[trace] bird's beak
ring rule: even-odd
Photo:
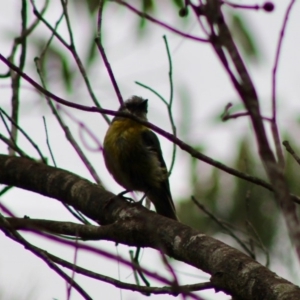
[[[148,103],[148,99],[146,99],[142,101],[140,105],[142,107],[147,108]]]

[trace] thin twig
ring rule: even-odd
[[[13,186],[6,186],[0,190],[0,197],[13,188]]]
[[[234,119],[246,116],[249,116],[249,113],[247,112],[240,112],[242,113],[229,114],[225,115],[222,117],[222,121],[224,121],[224,122],[230,119]]]
[[[75,268],[77,264],[78,252],[78,247],[75,247],[73,263],[72,278],[71,276],[72,280],[73,281],[75,277]],[[71,298],[72,284],[68,284],[67,291],[67,300],[70,300]],[[77,235],[76,238],[76,245],[78,241]]]
[[[30,158],[30,156],[25,153],[22,149],[17,146],[15,142],[10,139],[7,138],[0,133],[0,140],[1,140],[10,148],[8,149],[13,149],[14,153],[18,153],[21,157],[25,157]]]
[[[141,266],[140,265],[138,255],[139,257],[140,248],[138,247],[136,251],[136,254],[134,255],[132,250],[129,251],[130,257],[132,264],[133,272],[136,284],[139,285],[140,285],[139,279],[138,275],[141,278],[145,285],[145,286],[150,287],[150,284],[148,280],[141,270]],[[148,294],[147,296],[149,296]]]
[[[6,129],[6,130],[10,137],[11,142],[15,145],[16,145],[16,142],[15,142],[11,132],[7,123],[5,119],[2,114],[2,108],[0,112],[0,117],[4,126]],[[10,149],[10,147],[7,148]],[[11,120],[11,117],[10,118]]]
[[[91,173],[92,177],[97,172],[93,173],[94,168],[90,168],[90,164],[89,162],[73,138],[69,130],[66,130],[66,127],[54,106],[50,98],[45,95],[47,101],[53,113],[57,119],[61,127],[64,131],[66,135],[67,139],[71,144],[87,168]],[[64,207],[77,219],[81,222],[85,224],[89,224],[89,221],[83,216],[81,212],[75,210],[75,211],[69,206],[67,204],[63,203]],[[43,87],[46,87],[44,79],[39,63],[39,59],[37,58],[36,57],[35,62],[36,66],[38,74],[39,74]],[[54,164],[56,167],[56,164],[52,150],[49,143],[48,134],[46,124],[44,119],[44,121],[46,134],[46,140],[48,148]]]
[[[270,12],[270,10],[266,10],[265,8],[265,4],[261,5],[256,4],[254,5],[247,5],[235,3],[227,1],[222,0],[223,3],[231,7],[236,8],[245,9],[249,9],[256,10],[263,9],[269,12]]]
[[[77,265],[75,266],[71,263],[49,253],[48,254],[52,261],[74,271],[79,274],[92,278],[111,284],[117,288],[134,291],[140,292],[144,294],[169,294],[173,295],[174,293],[173,288],[168,286],[162,287],[155,287],[141,286],[120,281],[115,279],[89,270],[81,267]],[[215,288],[214,287],[211,282],[204,282],[195,284],[178,286],[178,291],[187,291],[191,292],[194,291],[198,291]],[[192,297],[196,300],[197,298]]]
[[[70,41],[70,46],[75,46],[74,41],[72,29],[68,12],[68,1],[66,0],[61,0],[61,2],[63,10],[63,14],[65,17],[66,22],[69,35]]]
[[[0,213],[0,225],[1,229],[7,236],[20,244],[24,246],[24,248],[28,250],[44,261],[48,266],[67,282],[73,286],[84,299],[92,300],[92,298],[87,294],[83,288],[59,268],[57,267],[55,263],[53,263],[49,257],[47,252],[36,247],[24,239],[18,232],[11,228],[10,224],[7,221]]]
[[[205,213],[216,223],[231,236],[237,241],[237,242],[245,251],[251,258],[255,259],[255,255],[252,252],[246,245],[232,230],[225,226],[224,225],[222,222],[220,222],[218,218],[217,218],[205,208],[205,206],[198,201],[193,195],[191,198],[192,200],[197,206],[200,209]]]
[[[79,127],[79,135],[86,149],[88,149],[90,151],[95,151],[100,152],[103,150],[103,146],[101,142],[94,132],[84,123],[77,118],[76,118],[74,114],[72,114],[62,106],[58,104],[56,106],[58,113],[60,110],[64,114],[71,120]],[[87,143],[84,141],[84,137],[83,133],[86,133],[94,142],[97,146],[95,148],[89,147]]]
[[[253,244],[253,239],[250,233],[250,227],[251,229],[253,228],[252,224],[250,220],[250,199],[251,191],[249,186],[249,189],[246,190],[245,201],[245,213],[246,217],[245,218],[246,228],[248,235],[248,241],[250,248],[250,249],[254,256],[255,261],[256,259],[255,248]]]
[[[288,152],[289,152],[298,164],[300,165],[300,157],[298,156],[290,145],[288,141],[283,141],[283,144]]]
[[[202,7],[201,16],[205,16],[213,31],[210,38],[213,47],[225,69],[229,70],[227,59],[224,59],[224,51],[226,50],[227,56],[230,60],[231,65],[235,68],[236,79],[229,71],[228,74],[230,78],[249,114],[254,131],[258,147],[258,152],[273,189],[275,197],[280,204],[289,233],[292,241],[295,245],[298,259],[300,260],[300,224],[295,205],[292,200],[290,192],[281,166],[276,161],[275,156],[270,145],[263,121],[260,112],[260,108],[258,96],[254,85],[247,68],[234,41],[231,33],[226,23],[226,20],[222,11],[220,1],[209,1]],[[189,4],[193,9],[196,15],[200,18],[199,8],[189,0]]]
[[[48,133],[46,121],[45,117],[43,115],[43,120],[44,126],[46,137],[46,143],[50,154],[54,165],[56,168],[57,166],[53,153],[50,143]]]
[[[5,205],[0,202],[0,208],[3,212],[3,213],[12,218],[15,218],[16,216],[17,215],[13,213],[12,210],[7,207],[7,205]],[[9,188],[9,186],[7,186],[2,190],[1,189],[0,194],[2,194],[3,190]],[[13,186],[10,187],[13,188]]]
[[[11,117],[14,122],[15,123],[11,123],[11,138],[14,143],[18,142],[17,141],[18,128],[13,124],[18,124],[19,116],[19,109],[20,105],[19,100],[20,88],[20,84],[21,76],[17,73],[11,72],[11,79],[12,97],[11,101],[12,105],[12,110]],[[9,59],[13,62],[17,47],[20,42],[21,45],[21,52],[19,62],[19,66],[20,70],[24,69],[25,62],[27,49],[27,35],[23,34],[26,30],[27,22],[27,0],[22,0],[21,17],[22,21],[21,32],[19,39],[19,42],[15,41],[13,46],[13,50],[11,54]],[[10,148],[9,153],[11,156],[15,154],[14,148]]]
[[[14,43],[11,54],[10,55],[11,58],[14,57],[15,53],[17,50],[17,46],[24,41],[23,40],[23,39],[30,35],[34,29],[35,29],[39,22],[39,19],[35,19],[32,24],[26,28],[25,29],[21,34],[20,36],[15,38]],[[49,2],[49,0],[46,0],[44,5],[41,11],[41,15],[43,15],[45,12],[48,6]],[[11,73],[9,69],[8,72],[3,74],[0,74],[0,78],[6,78],[11,76]]]
[[[173,282],[172,286],[174,287],[174,290],[177,290],[179,286],[179,282],[178,277],[176,274],[176,273],[173,268],[169,262],[167,258],[164,254],[164,253],[160,251],[160,253],[162,260],[164,264],[165,265],[172,276],[173,278]]]
[[[129,267],[132,267],[132,263],[126,259],[123,258],[119,256],[117,256],[105,250],[88,245],[85,243],[76,243],[72,241],[64,239],[58,236],[51,235],[46,233],[41,233],[37,231],[33,230],[32,231],[32,232],[43,237],[56,242],[62,245],[73,247],[73,248],[77,246],[79,249],[102,256],[106,258],[114,261],[118,261],[122,264]],[[160,275],[155,271],[150,271],[140,266],[141,271],[152,278],[157,280],[165,284],[171,285],[172,282],[164,277]],[[84,228],[88,225],[80,225]],[[97,227],[100,229],[101,231],[101,227]]]
[[[102,27],[102,23],[103,7],[105,0],[100,0],[98,11],[97,32],[95,42],[101,55],[108,73],[114,89],[118,99],[120,105],[122,105],[124,101],[122,96],[118,85],[111,67],[105,52],[105,50],[102,43],[102,31],[101,33]]]
[[[144,18],[152,22],[153,23],[157,24],[162,27],[167,29],[172,32],[177,34],[185,38],[190,39],[195,41],[208,43],[209,41],[210,40],[206,39],[190,35],[186,33],[180,31],[171,26],[164,23],[156,19],[145,13],[138,10],[129,4],[123,1],[119,0],[112,1],[122,5],[126,7],[133,12],[142,18]]]
[[[70,143],[91,175],[97,183],[102,185],[102,183],[96,171],[76,141],[69,129],[66,125],[56,109],[51,100],[49,96],[45,94],[46,99],[53,113],[60,125],[64,132],[67,139]],[[44,87],[46,87],[44,78],[40,67],[39,60],[37,57],[35,60],[37,71],[40,77],[41,82]]]
[[[170,122],[171,123],[172,131],[173,135],[176,136],[176,128],[173,117],[172,112],[170,108],[169,104],[164,97],[155,90],[152,88],[148,86],[137,81],[135,81],[136,84],[152,92],[153,93],[166,105]],[[174,167],[176,152],[176,145],[177,144],[173,143],[173,149],[171,162],[168,173],[170,177],[173,167]],[[175,133],[174,131],[175,129]]]
[[[65,42],[65,41],[49,23],[43,17],[38,11],[33,1],[31,0],[33,7],[33,11],[36,16],[44,23],[56,38],[69,50],[73,57],[82,76],[90,96],[93,102],[96,107],[101,108],[101,106],[94,93],[92,89],[91,85],[84,67],[82,62],[76,50],[76,49],[75,45],[71,43],[70,45]],[[107,116],[103,114],[103,117],[107,123],[111,123]],[[69,32],[70,36],[72,36],[72,32]],[[56,26],[59,23],[57,22]],[[67,9],[66,12],[67,14]]]
[[[285,30],[287,26],[287,22],[293,6],[296,1],[295,0],[291,0],[291,1],[286,11],[284,19],[280,33],[276,51],[275,59],[273,68],[272,73],[272,120],[271,125],[272,133],[275,145],[278,161],[282,169],[284,168],[284,156],[282,150],[278,128],[277,123],[277,112],[276,89],[276,81],[277,71],[279,63],[280,54],[281,52]]]
[[[254,241],[259,248],[265,253],[266,260],[265,265],[268,269],[270,265],[270,256],[269,252],[265,246],[264,245],[261,239],[256,230],[251,222],[247,222],[247,227],[248,225],[250,229],[251,228],[252,231],[255,236],[256,240],[254,240]]]
[[[38,90],[45,95],[49,97],[53,100],[63,105],[84,111],[97,113],[106,114],[114,116],[126,117],[136,121],[146,126],[164,137],[177,145],[183,150],[189,153],[194,157],[200,160],[205,162],[210,165],[214,166],[230,174],[263,187],[271,191],[274,191],[274,186],[261,179],[255,177],[240,171],[236,170],[225,165],[205,155],[198,151],[170,133],[169,133],[149,122],[142,120],[131,114],[106,109],[102,109],[95,107],[91,107],[71,102],[57,96],[44,88],[35,81],[25,73],[9,61],[0,53],[0,60],[12,69],[17,72],[28,82]],[[299,197],[291,193],[290,196],[294,202],[300,204],[300,200]]]
[[[47,160],[42,153],[39,147],[38,146],[24,130],[16,123],[14,121],[0,106],[0,116],[2,119],[2,114],[4,114],[7,119],[15,125],[18,129],[24,136],[34,148],[35,148],[41,159],[45,164],[47,164]]]
[[[45,56],[52,42],[55,35],[55,32],[57,32],[58,27],[62,20],[64,15],[62,14],[64,13],[62,13],[58,20],[57,20],[53,29],[53,32],[51,32],[51,35],[44,47],[40,54],[40,60],[42,61],[44,60],[44,56]]]
[[[40,20],[38,18],[34,20],[31,25],[30,25],[25,29],[20,37],[16,38],[17,42],[21,42],[22,38],[25,36],[29,36],[37,26],[39,24]],[[43,16],[47,9],[49,4],[49,0],[45,0],[44,6],[42,8],[40,14]]]
[[[174,91],[172,73],[173,69],[172,64],[172,60],[168,43],[166,36],[164,34],[163,38],[164,40],[167,53],[169,65],[169,77],[170,91],[170,95],[168,105],[167,104],[168,113],[172,129],[173,135],[177,137],[177,131],[172,111],[173,99]],[[170,176],[174,167],[176,155],[176,144],[173,143],[173,147],[171,163],[169,169],[169,176]]]

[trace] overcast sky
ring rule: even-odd
[[[155,25],[149,25],[146,36],[139,40],[135,28],[138,20],[132,13],[111,3],[104,16],[105,47],[124,98],[135,94],[149,99],[149,121],[169,131],[171,131],[164,105],[150,92],[136,85],[134,81],[139,81],[154,88],[167,98],[169,94],[168,71],[168,61],[162,36],[167,35],[173,62],[175,94],[174,99],[174,116],[177,123],[183,122],[182,110],[186,108],[185,116],[189,121],[185,129],[178,133],[180,137],[196,146],[202,146],[205,154],[220,161],[229,162],[236,154],[235,142],[247,132],[251,135],[251,127],[247,119],[243,118],[223,123],[215,121],[229,101],[238,106],[240,101],[219,61],[209,45],[186,40]],[[1,252],[0,261],[0,288],[8,292],[3,299],[67,299],[65,282],[47,267],[45,263],[0,233]],[[280,59],[277,88],[279,128],[282,134],[288,132],[296,145],[299,134],[298,124],[300,108],[300,62],[299,58],[300,46],[299,30],[300,26],[300,6],[298,1],[294,7],[289,20]],[[31,136],[49,158],[42,117],[46,117],[51,145],[58,166],[93,180],[71,147],[65,140],[64,134],[40,96],[26,82],[22,81],[20,124]],[[275,0],[275,12],[267,13],[260,11],[246,11],[241,14],[246,18],[246,23],[255,36],[261,55],[260,61],[256,63],[248,60],[247,64],[260,98],[263,115],[270,116],[271,90],[271,77],[277,43],[288,1]],[[39,218],[74,221],[60,203],[33,193],[14,189],[0,199],[18,216],[28,215],[32,218]],[[13,38],[19,31],[19,0],[0,0],[0,54],[9,55]],[[134,282],[132,271],[89,253],[79,252],[78,265],[121,280]],[[94,64],[90,77],[94,91],[104,108],[118,109],[118,102],[103,65],[98,58]],[[76,275],[76,278],[94,299],[142,299],[146,296],[135,293],[118,290],[112,286]],[[64,92],[56,69],[50,70],[49,89],[65,99],[87,105],[93,105],[78,71],[74,66],[79,85],[72,94]],[[175,201],[189,192],[189,182],[186,176],[189,157],[184,153],[179,151],[174,170],[170,182]],[[92,34],[86,32],[88,28],[87,22],[92,22],[96,25],[96,20],[90,20],[79,12],[70,11],[77,51],[84,57],[87,42]],[[68,112],[92,129],[99,139],[103,139],[107,127],[101,116],[68,109]],[[107,187],[115,193],[121,192],[122,188],[115,183],[104,167],[102,155],[99,151],[87,151],[90,159]],[[72,261],[74,251],[30,234],[23,234],[28,240],[61,257]],[[173,268],[183,273],[179,276],[183,283],[205,281],[210,277],[195,269],[176,262]],[[156,251],[145,249],[141,262],[143,266],[169,276]],[[0,106],[10,112],[10,80],[0,80],[1,93]],[[128,248],[101,241],[91,244],[128,258]],[[54,25],[61,13],[60,1],[52,1],[46,18]],[[281,276],[295,282],[299,279],[292,270],[288,270],[278,263],[274,263],[271,268]],[[32,66],[33,59],[38,53],[31,47],[27,55],[28,66],[24,70],[36,79],[38,78]],[[160,137],[166,163],[169,167],[171,160],[172,144]],[[173,11],[164,10],[158,14],[161,20],[171,24],[178,24]],[[191,18],[190,22],[182,30],[198,36],[203,36],[196,21]],[[41,24],[35,33],[36,38],[45,35],[46,40],[50,34]],[[206,299],[229,299],[225,295],[206,292],[202,295],[211,295]],[[79,139],[78,125],[66,117],[67,123]],[[33,148],[21,140],[22,149],[34,156]],[[6,153],[7,147],[0,142],[0,153]],[[71,300],[82,299],[74,290]],[[0,74],[6,72],[6,67],[0,62]],[[173,297],[155,296],[156,299],[173,299]],[[5,128],[1,122],[0,132],[5,134]],[[241,3],[258,4],[254,1],[241,1]],[[88,138],[86,142],[92,147],[96,147]],[[60,33],[67,37],[63,25]],[[291,245],[286,245],[286,251],[291,251]]]

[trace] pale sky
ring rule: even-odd
[[[227,103],[239,104],[240,101],[219,61],[209,45],[187,40],[155,25],[150,24],[146,36],[139,41],[135,29],[138,19],[130,12],[125,9],[121,9],[115,4],[110,4],[104,15],[104,45],[123,96],[139,95],[149,99],[149,121],[170,132],[170,128],[165,108],[158,98],[148,91],[138,86],[134,82],[139,81],[154,88],[168,99],[169,93],[167,56],[162,36],[167,35],[173,62],[174,84],[174,119],[179,124],[183,118],[181,112],[183,104],[181,96],[184,92],[191,106],[188,126],[184,138],[179,131],[179,136],[196,146],[202,145],[206,155],[228,164],[236,153],[235,142],[247,132],[252,132],[247,118],[243,118],[222,123],[214,121],[222,112]],[[42,261],[0,232],[1,253],[0,260],[0,289],[6,292],[4,299],[66,299],[66,283]],[[300,5],[297,1],[291,14],[284,39],[277,78],[278,112],[278,125],[283,135],[287,130],[297,144],[299,134],[298,123],[300,108],[300,62],[299,58],[300,48],[299,30],[300,26]],[[43,99],[22,80],[20,124],[31,136],[50,160],[50,156],[47,148],[42,116],[46,117],[51,146],[58,166],[92,180],[90,175],[79,160],[75,152],[65,140],[64,135]],[[275,12],[269,13],[262,11],[244,11],[243,15],[255,37],[262,54],[260,64],[246,61],[260,99],[263,115],[270,116],[271,98],[271,77],[277,42],[285,11],[289,1],[275,0]],[[27,215],[33,218],[41,218],[65,221],[73,219],[58,201],[20,190],[14,189],[1,198],[2,203],[6,205],[19,217]],[[10,1],[0,0],[0,53],[6,55],[10,54],[12,38],[19,33],[19,1],[15,0]],[[78,265],[121,280],[134,282],[132,271],[106,259],[86,253],[79,252]],[[90,74],[93,90],[104,108],[117,109],[118,103],[103,64],[97,59]],[[121,291],[110,285],[77,275],[75,277],[94,299],[108,299],[137,300],[147,298],[137,292]],[[188,193],[190,188],[187,173],[188,154],[179,151],[170,182],[175,201]],[[77,68],[73,68],[79,83],[74,93],[68,94],[63,92],[58,77],[59,71],[54,68],[51,72],[49,89],[58,95],[70,101],[93,106]],[[70,12],[76,45],[81,56],[85,56],[86,43],[92,34],[86,32],[85,22],[92,22],[96,27],[96,19],[90,20],[79,12]],[[116,194],[123,190],[116,184],[106,170],[101,152],[85,151],[107,188]],[[102,141],[107,127],[101,116],[68,109],[69,113],[87,125]],[[23,234],[29,241],[63,258],[72,261],[74,253],[73,249],[68,249],[31,234]],[[180,274],[181,284],[205,281],[210,277],[197,270],[176,261],[174,268],[190,275]],[[141,265],[164,274],[169,275],[156,251],[147,248],[143,253]],[[10,80],[0,80],[1,93],[0,106],[10,112]],[[120,246],[116,249],[114,243],[99,241],[90,244],[128,258],[128,246]],[[296,283],[300,277],[295,275],[294,270],[287,270],[283,264],[273,262],[270,268],[281,276]],[[52,1],[46,19],[54,25],[61,13],[60,0]],[[172,144],[160,136],[162,148],[167,165],[171,164]],[[196,21],[192,21],[180,29],[194,35],[203,36]],[[177,21],[174,11],[163,11],[157,16],[165,22],[171,24]],[[208,299],[230,299],[222,293],[204,292]],[[50,35],[45,26],[40,25],[34,37],[44,36],[47,40]],[[38,53],[30,46],[27,56],[27,62],[32,66],[33,59]],[[32,147],[20,139],[20,145],[31,155],[37,157]],[[65,119],[79,141],[78,126],[69,119]],[[25,67],[26,72],[38,80],[34,68]],[[286,242],[286,248],[292,261],[293,255],[291,245]],[[156,299],[175,299],[170,296],[151,296]],[[73,291],[71,300],[81,299],[77,292]],[[0,142],[0,153],[6,153],[7,148]],[[0,62],[0,74],[6,72],[6,67]],[[246,4],[260,4],[254,1],[239,1]],[[6,133],[4,126],[0,122],[0,133]],[[60,33],[67,38],[66,32],[62,25]],[[69,61],[73,64],[72,57],[68,55]],[[95,146],[89,139],[88,145]]]

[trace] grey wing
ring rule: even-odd
[[[158,138],[155,133],[149,130],[145,130],[142,134],[142,139],[145,146],[151,151],[155,154],[159,162],[160,166],[165,172],[165,178],[160,182],[159,186],[150,190],[147,195],[152,202],[155,206],[157,213],[173,219],[177,220],[175,208],[172,198],[170,190],[166,165],[164,161],[160,145]]]
[[[161,149],[159,140],[156,134],[150,130],[146,130],[142,132],[142,138],[143,142],[149,150],[153,152],[157,157],[161,167],[166,169],[167,172],[167,170],[166,165],[164,161]]]

